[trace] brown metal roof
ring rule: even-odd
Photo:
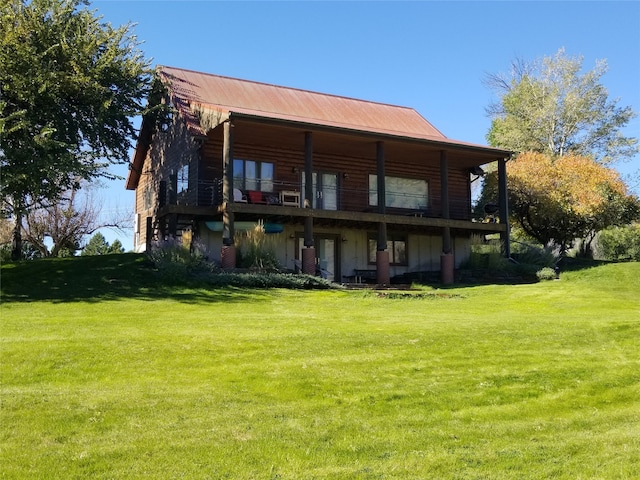
[[[233,116],[244,117],[272,122],[295,123],[360,135],[382,137],[403,144],[407,142],[425,146],[430,149],[443,149],[464,155],[469,166],[479,165],[510,156],[511,151],[450,139],[446,137],[412,108],[379,103],[244,80],[160,65],[157,69],[161,79],[168,89],[170,98],[190,132],[195,136],[206,136],[197,115],[198,111],[214,113],[215,125],[207,125],[211,128]],[[140,135],[126,185],[126,189],[135,189],[137,184],[152,133],[152,126],[143,121]]]
[[[384,104],[291,88],[203,73],[171,67],[161,66],[158,70],[160,77],[168,87],[174,104],[186,119],[197,108],[213,109],[228,114],[239,114],[361,131],[408,137],[438,140],[443,140],[447,138],[412,108]],[[189,122],[195,134],[200,127],[194,122]]]

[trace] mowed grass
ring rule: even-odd
[[[376,292],[209,289],[201,287],[169,287],[157,282],[134,255],[120,259],[66,260],[2,267],[1,346],[2,390],[0,472],[1,478],[190,479],[640,479],[640,263],[612,264],[562,274],[561,280],[528,285],[460,287],[379,297]]]

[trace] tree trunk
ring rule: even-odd
[[[23,216],[21,211],[14,212],[15,218],[15,223],[12,236],[12,242],[11,259],[14,261],[22,260],[22,222]]]

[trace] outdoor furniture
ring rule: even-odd
[[[354,269],[353,275],[348,276],[344,276],[348,283],[355,283],[359,284],[366,283],[377,283],[377,271],[369,269]]]
[[[294,191],[280,191],[280,201],[281,205],[286,206],[300,207],[300,192]]]
[[[240,189],[234,188],[233,190],[233,194],[234,202],[239,203],[247,203],[247,199]]]
[[[251,191],[251,190],[247,192],[248,194],[248,198],[250,203],[255,204],[267,204],[267,202],[264,198],[263,196],[263,192],[259,191]]]

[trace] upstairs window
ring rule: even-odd
[[[274,170],[274,164],[269,162],[256,161],[252,160],[234,159],[234,187],[243,190],[250,190],[268,192],[273,192]]]
[[[424,180],[408,178],[385,176],[385,206],[388,207],[418,210],[426,210],[428,205],[428,182]],[[377,175],[369,175],[369,205],[374,206],[378,205],[377,179]]]
[[[177,194],[188,190],[189,186],[189,166],[190,165],[186,164],[179,169],[177,176]]]

